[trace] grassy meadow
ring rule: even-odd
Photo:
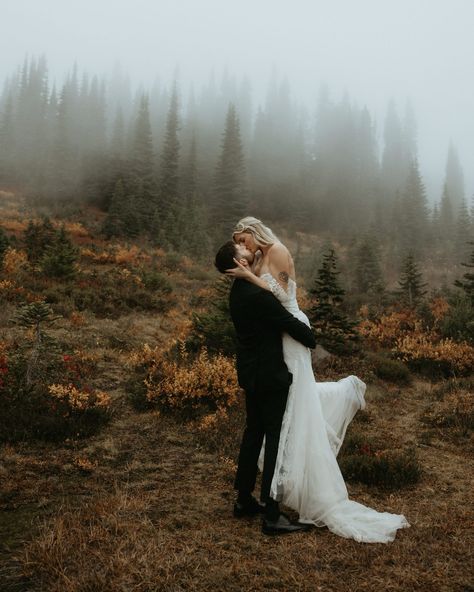
[[[404,514],[410,523],[391,544],[362,544],[338,537],[323,528],[279,539],[262,536],[258,519],[238,520],[232,517],[232,485],[244,416],[241,393],[236,385],[232,359],[208,349],[186,347],[195,329],[192,312],[208,312],[217,276],[210,261],[197,262],[142,241],[105,241],[100,232],[105,213],[86,205],[72,210],[28,204],[12,192],[0,191],[0,225],[10,240],[0,270],[0,456],[0,592],[95,592],[266,591],[473,592],[473,469],[474,379],[470,373],[474,349],[465,342],[429,341],[409,311],[389,312],[377,319],[361,317],[359,328],[364,347],[354,354],[313,360],[317,380],[334,380],[355,373],[368,383],[367,409],[359,413],[348,430],[339,458],[351,498],[380,510]],[[44,215],[50,216],[54,244],[62,227],[75,252],[74,273],[67,273],[68,260],[47,249],[41,259],[24,242],[30,219],[39,225]],[[431,303],[433,327],[446,311],[439,299]],[[301,288],[301,302],[308,297]]]

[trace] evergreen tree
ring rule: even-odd
[[[473,248],[471,252],[470,259],[469,263],[462,263],[462,265],[470,270],[465,273],[462,280],[457,280],[454,282],[456,286],[462,289],[471,301],[472,306],[474,306],[474,248]],[[474,247],[474,245],[474,241],[471,241],[468,243]]]
[[[316,335],[317,342],[330,351],[338,353],[347,353],[354,350],[357,338],[354,328],[354,323],[349,320],[342,308],[345,292],[340,286],[338,282],[337,260],[334,250],[331,249],[323,255],[323,261],[313,285],[309,292],[314,303],[311,308],[308,315]]]
[[[2,268],[4,256],[6,251],[9,246],[9,240],[3,229],[3,228],[0,227],[0,271]]]
[[[178,96],[175,82],[172,94],[166,122],[166,127],[164,143],[161,161],[160,196],[162,209],[164,213],[178,203],[178,187],[179,179],[178,175],[179,155],[179,151],[180,147],[178,137],[179,124],[178,117]]]
[[[68,237],[63,226],[57,234],[55,241],[47,247],[40,263],[43,272],[48,276],[67,280],[72,278],[76,272],[77,250]]]
[[[234,105],[230,103],[226,119],[226,125],[222,145],[222,150],[216,170],[214,185],[214,201],[212,211],[212,222],[217,230],[216,235],[216,243],[222,243],[230,236],[234,224],[247,213],[248,203],[248,198],[245,185],[245,173],[244,160],[238,119]]]
[[[44,217],[41,223],[36,223],[30,220],[28,225],[24,233],[24,240],[27,256],[30,263],[35,264],[42,258],[47,248],[55,242],[57,233],[48,217]]]
[[[228,277],[221,276],[215,284],[210,298],[208,310],[204,313],[193,313],[193,324],[188,343],[192,350],[196,351],[205,346],[211,354],[220,352],[227,356],[231,356],[235,355],[235,330],[231,318],[229,308],[229,293],[232,283]]]
[[[422,282],[422,274],[419,270],[412,253],[409,253],[403,261],[397,294],[399,297],[402,304],[411,308],[417,307],[421,302],[426,293],[425,289],[426,284]]]
[[[378,242],[373,237],[366,235],[359,244],[356,252],[355,271],[355,277],[357,289],[368,301],[373,303],[377,302],[380,303],[383,297],[385,289],[380,263],[380,254]]]
[[[452,200],[449,194],[447,183],[445,183],[444,186],[439,209],[439,220],[441,236],[445,243],[452,240],[454,228],[454,216]]]
[[[464,197],[464,178],[462,168],[459,159],[457,151],[452,142],[449,146],[446,167],[446,178],[445,183],[453,205],[454,211],[457,211]]]
[[[474,233],[471,230],[471,222],[469,213],[465,199],[462,199],[458,212],[455,227],[455,252],[457,260],[463,260],[469,256],[469,241],[472,237]]]
[[[382,182],[389,192],[392,197],[396,190],[402,188],[407,172],[405,165],[404,150],[404,144],[402,126],[395,105],[392,99],[389,104],[386,117],[384,131],[384,147],[382,159]]]
[[[123,235],[126,229],[126,225],[125,223],[128,218],[127,201],[125,194],[123,180],[118,178],[111,199],[107,215],[102,229],[107,238]]]
[[[197,156],[196,137],[194,131],[191,138],[188,156],[184,166],[181,178],[181,183],[182,193],[185,198],[188,198],[195,195],[197,191]]]
[[[417,160],[413,160],[411,164],[402,201],[402,225],[400,229],[400,238],[404,248],[420,254],[425,246],[428,233],[428,210],[425,190],[419,170]]]
[[[154,174],[154,156],[152,136],[150,121],[148,97],[142,94],[139,104],[139,108],[135,123],[132,156],[130,189],[126,192],[130,207],[126,211],[131,216],[129,220],[125,218],[124,222],[134,234],[148,228],[150,219],[157,205],[157,189]]]

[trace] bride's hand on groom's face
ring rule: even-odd
[[[236,259],[234,257],[234,262],[236,263],[236,267],[228,270],[227,269],[226,274],[231,276],[235,278],[239,278],[244,279],[248,278],[252,273],[249,269],[249,268],[245,266]]]

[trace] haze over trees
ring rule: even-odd
[[[393,101],[388,105],[381,143],[378,142],[375,119],[365,106],[356,105],[347,94],[337,100],[323,87],[315,104],[303,107],[293,99],[288,81],[272,76],[264,102],[254,105],[249,80],[238,81],[227,72],[220,81],[213,75],[205,87],[185,93],[175,81],[169,88],[156,82],[151,89],[141,88],[134,93],[125,75],[118,70],[107,80],[79,72],[76,65],[58,88],[49,81],[45,57],[28,59],[6,80],[0,100],[0,182],[3,187],[16,187],[37,198],[94,203],[108,213],[104,227],[106,237],[148,235],[154,243],[179,250],[208,253],[213,245],[229,235],[232,226],[240,216],[251,213],[271,224],[284,224],[287,230],[326,234],[345,244],[360,238],[361,248],[368,231],[384,252],[387,262],[398,266],[409,251],[418,259],[440,260],[447,266],[467,259],[474,218],[464,191],[463,173],[455,145],[448,146],[443,188],[432,207],[428,201],[419,162],[415,114],[409,103],[401,111]]]

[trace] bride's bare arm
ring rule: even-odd
[[[226,271],[226,274],[236,278],[244,279],[266,290],[271,291],[271,289],[269,285],[266,281],[255,274],[253,272],[249,267],[245,266],[236,259],[234,258],[235,264],[236,262],[236,267],[232,269]]]
[[[290,278],[294,279],[294,264],[291,256],[287,248],[282,243],[277,243],[272,246],[267,255],[268,259],[267,265],[271,274],[278,282],[286,292],[288,287],[288,282]]]

